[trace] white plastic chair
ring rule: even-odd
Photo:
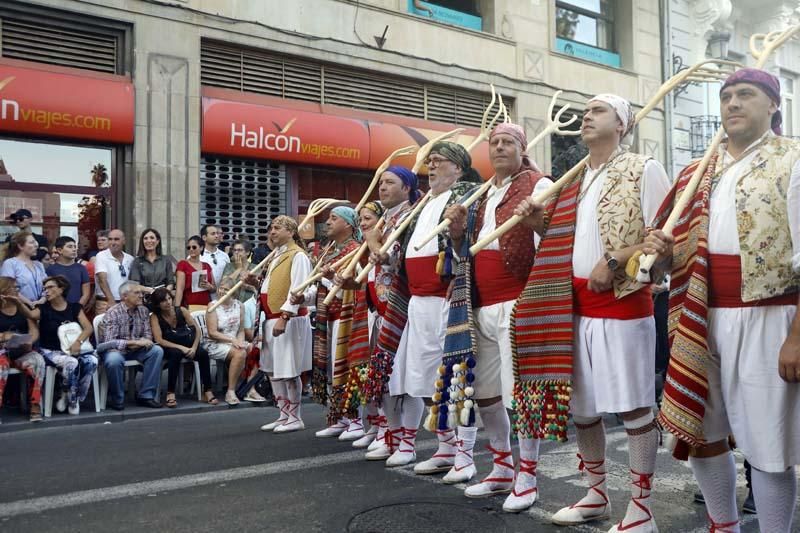
[[[54,396],[55,383],[58,377],[58,369],[49,365],[46,367],[44,405],[44,417],[52,417],[52,412]],[[99,379],[98,375],[102,364],[98,363],[98,369],[93,373],[92,380],[92,386],[95,408],[95,412],[101,412]]]
[[[198,326],[202,335],[201,339],[201,343],[205,342],[208,338],[208,331],[205,318],[206,314],[205,310],[192,311],[191,314]],[[216,384],[218,389],[223,387],[226,376],[226,370],[224,361],[210,360],[214,363],[216,370]],[[198,390],[200,388],[199,379],[196,382]],[[199,392],[197,396],[201,396]],[[198,367],[198,374],[199,372],[199,365]]]

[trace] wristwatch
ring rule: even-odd
[[[284,313],[281,314],[280,318],[284,319],[283,320],[288,322],[291,318],[291,314],[290,316],[289,314],[284,312]]]
[[[613,272],[615,272],[619,267],[619,261],[608,252],[607,251],[604,253],[604,257],[607,262],[608,268]]]

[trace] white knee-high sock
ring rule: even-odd
[[[282,382],[283,383],[287,393],[287,399],[289,403],[288,409],[289,413],[290,422],[301,419],[301,394],[302,384],[299,376],[294,378],[289,379]]]
[[[710,520],[719,526],[726,525],[725,529],[736,532],[740,531],[738,521],[738,513],[736,499],[736,469],[735,460],[732,453],[729,451],[723,454],[708,458],[689,457],[689,463],[703,495]]]
[[[760,528],[762,532],[787,533],[792,529],[792,520],[795,508],[797,495],[797,481],[794,467],[780,473],[767,473],[752,467],[753,496],[754,495]]]
[[[507,412],[502,402],[497,402],[487,406],[479,406],[481,417],[491,446],[500,451],[509,451],[511,447],[510,442],[510,420]]]
[[[631,490],[632,500],[629,504],[626,514],[621,524],[628,526],[635,522],[642,523],[651,519],[650,506],[651,482],[655,469],[656,458],[659,441],[659,431],[652,412],[648,412],[647,414],[634,420],[625,420],[624,424],[628,436],[629,446],[629,461],[631,472]]]
[[[399,445],[399,441],[402,437],[402,429],[403,423],[402,419],[401,402],[402,397],[399,396],[395,397],[385,394],[383,398],[383,407],[387,421],[386,442],[390,449],[396,449]]]
[[[605,430],[602,418],[594,418],[572,417],[576,428],[576,439],[583,466],[587,475],[590,487],[585,497],[578,502],[577,506],[591,506],[586,509],[597,509],[600,505],[608,503],[606,487],[606,474],[605,459],[606,447]]]
[[[270,377],[270,380],[276,404],[280,411],[279,420],[284,420],[288,419],[288,392],[286,382],[283,380],[277,380]]]
[[[522,494],[529,490],[537,486],[536,468],[538,463],[540,439],[528,438],[518,434],[520,463],[519,472],[516,478],[514,490],[518,494]]]
[[[422,398],[413,397],[406,395],[403,400],[402,405],[402,424],[404,431],[403,441],[413,449],[415,446],[416,435],[424,413],[424,402]]]

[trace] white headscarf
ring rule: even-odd
[[[611,106],[615,111],[623,126],[623,131],[622,138],[626,137],[631,131],[633,129],[635,118],[631,104],[625,99],[619,96],[612,94],[598,94],[589,101],[601,101]]]

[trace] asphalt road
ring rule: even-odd
[[[125,532],[160,531],[380,532],[565,531],[605,532],[613,523],[608,521],[571,529],[552,526],[548,518],[562,506],[576,502],[585,492],[584,480],[578,475],[575,439],[565,444],[544,443],[538,472],[541,499],[530,511],[516,515],[502,512],[503,496],[474,501],[463,497],[463,487],[442,485],[438,476],[414,476],[412,469],[386,469],[381,462],[367,462],[347,443],[313,437],[313,431],[322,426],[323,414],[321,407],[305,404],[306,431],[282,435],[264,434],[257,427],[278,416],[275,408],[224,409],[86,425],[28,427],[0,434],[0,532],[107,531]],[[660,450],[654,488],[654,510],[661,532],[707,532],[704,507],[691,501],[696,487],[688,466],[673,460],[664,449]],[[613,519],[620,520],[628,501],[627,446],[623,427],[612,427],[608,432],[609,484]],[[422,460],[434,452],[435,440],[422,430],[419,456]],[[483,450],[476,455],[480,477],[489,473],[490,454]],[[743,532],[758,531],[753,515],[744,515]],[[744,475],[740,475],[740,502],[745,496]]]

